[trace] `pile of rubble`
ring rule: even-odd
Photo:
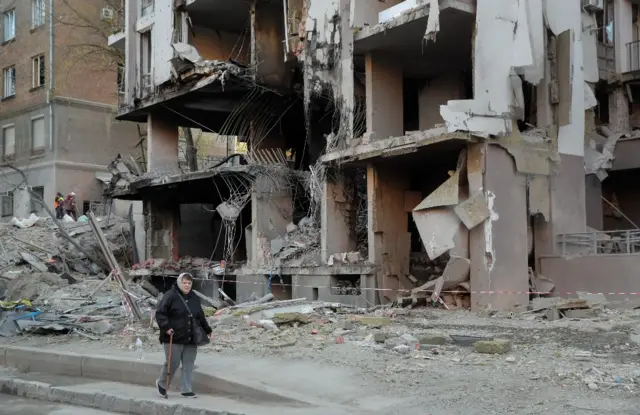
[[[64,333],[72,332],[94,339],[130,322],[132,317],[131,311],[126,308],[122,288],[117,286],[118,278],[113,278],[109,265],[116,261],[117,266],[129,267],[133,262],[133,247],[128,222],[117,218],[99,219],[93,217],[92,222],[62,222],[59,229],[51,218],[42,218],[32,215],[29,220],[13,221],[0,227],[0,295],[0,338],[9,338],[22,333],[35,334]],[[149,315],[153,305],[157,303],[157,291],[152,294],[147,291],[144,284],[129,284],[127,288],[127,297],[132,299],[142,315]],[[101,239],[97,238],[92,223],[100,230]],[[103,249],[100,239],[105,241],[109,251]]]
[[[320,266],[320,230],[311,218],[305,217],[299,221],[298,226],[293,223],[289,223],[287,227],[287,234],[283,237],[275,238],[270,241],[270,253],[274,259],[277,266],[290,266],[294,267],[311,266]]]

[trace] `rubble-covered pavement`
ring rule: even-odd
[[[434,413],[532,413],[581,414],[596,411],[604,413],[628,413],[631,403],[636,402],[640,380],[640,309],[615,309],[602,295],[581,293],[576,299],[534,298],[527,311],[516,313],[489,311],[477,313],[459,309],[446,310],[444,304],[429,302],[402,308],[400,303],[363,309],[342,304],[300,299],[278,301],[270,294],[234,306],[217,299],[203,299],[204,308],[215,333],[214,343],[201,349],[199,360],[224,355],[254,359],[283,359],[287,361],[310,361],[330,367],[338,367],[358,373],[365,387],[401,398],[396,414],[430,406]],[[2,280],[4,296],[0,343],[71,351],[140,354],[135,342],[141,339],[144,353],[161,351],[156,325],[152,318],[153,308],[161,294],[146,278],[145,270],[158,268],[175,273],[186,266],[210,270],[211,275],[225,271],[220,263],[196,258],[184,258],[179,261],[150,261],[131,265],[129,223],[114,218],[97,221],[128,283],[128,292],[142,314],[138,321],[129,310],[119,282],[102,268],[66,240],[51,220],[40,218],[25,229],[9,223],[2,227]],[[87,223],[64,224],[64,229],[95,261],[109,263]]]
[[[566,414],[603,413],[630,413],[640,386],[640,329],[640,310],[615,310],[602,303],[590,303],[591,317],[547,320],[547,308],[521,313],[477,313],[424,308],[409,309],[387,308],[364,310],[342,307],[338,304],[303,301],[289,301],[227,308],[208,318],[214,327],[215,340],[212,345],[200,349],[199,359],[214,358],[218,355],[229,355],[248,359],[281,358],[285,361],[310,361],[333,367],[342,367],[359,373],[363,384],[385,396],[390,393],[403,399],[396,413],[430,405],[434,413]],[[20,345],[89,352],[137,353],[134,342],[142,338],[145,352],[160,351],[156,331],[147,324],[132,326],[104,335],[99,342],[73,336],[33,336],[21,339]]]

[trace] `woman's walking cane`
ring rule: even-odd
[[[166,384],[166,392],[164,398],[168,400],[168,393],[170,385],[169,383],[170,381],[171,361],[172,357],[172,349],[173,335],[173,331],[170,335],[170,339],[168,355],[167,369]]]

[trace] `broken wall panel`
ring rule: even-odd
[[[582,157],[584,153],[584,136],[585,132],[584,121],[584,87],[585,83],[583,64],[583,50],[582,41],[583,37],[582,16],[582,10],[574,2],[566,1],[546,1],[545,16],[549,28],[558,38],[558,48],[557,53],[558,59],[569,59],[569,80],[571,91],[569,123],[565,124],[559,119],[558,142],[558,151],[562,154],[568,154]],[[559,74],[559,89],[567,91],[566,77]],[[558,69],[566,68],[567,64],[562,64]],[[568,30],[571,34],[562,34]]]
[[[308,113],[313,99],[331,97],[340,116],[340,120],[332,135],[333,141],[331,145],[343,144],[352,138],[354,134],[355,90],[356,86],[353,69],[353,33],[350,28],[350,0],[333,0],[327,1],[309,0],[304,21],[304,35],[305,39],[303,59],[304,71],[304,102]],[[324,142],[320,145],[325,146]]]
[[[396,292],[400,285],[399,277],[409,275],[411,235],[408,231],[408,216],[404,208],[404,195],[409,186],[409,177],[388,166],[368,166],[367,171],[369,249],[369,261],[376,264],[376,278],[379,289],[384,289],[379,293],[381,304],[396,300]]]
[[[597,41],[598,31],[597,23],[595,15],[583,12],[582,15],[582,22],[583,30],[582,34],[583,38],[583,57],[584,77],[586,82],[597,83],[600,79],[598,63]]]
[[[546,29],[544,25],[543,10],[543,0],[526,0],[529,33],[531,41],[532,64],[523,68],[524,79],[537,86],[544,77],[545,71],[545,63],[546,59],[545,54],[545,33]]]
[[[391,0],[380,2],[381,1],[359,0],[351,0],[350,4],[351,20],[351,27],[362,27],[366,25],[373,26],[379,23],[379,13],[402,2],[404,0]]]
[[[385,54],[376,52],[370,52],[365,57],[366,87],[367,133],[374,135],[376,139],[382,139],[390,137],[404,136],[403,87],[403,80],[402,69],[395,61]]]
[[[148,167],[149,171],[154,170],[157,172],[170,173],[174,173],[179,172],[178,157],[179,132],[178,126],[166,121],[161,114],[149,114],[147,121],[147,136],[146,143],[147,147]]]
[[[450,73],[428,80],[420,91],[418,104],[419,108],[419,130],[426,130],[444,122],[439,110],[442,103],[451,100],[459,100],[464,98],[464,81],[463,74]]]
[[[512,119],[512,109],[513,89],[509,81],[512,70],[515,52],[515,42],[514,35],[518,18],[518,3],[510,0],[478,0],[476,11],[476,30],[474,44],[474,93],[471,102],[455,101],[441,107],[441,114],[445,121],[449,131],[466,130],[482,137],[501,136],[510,133],[511,123],[504,121]],[[454,102],[458,103],[456,109],[450,107]]]
[[[460,228],[461,222],[451,207],[442,207],[425,210],[413,211],[413,219],[419,232],[424,247],[430,259],[433,260],[448,252],[456,247],[455,241],[455,237]]]
[[[549,221],[551,217],[550,214],[550,210],[549,177],[538,175],[529,176],[528,185],[528,198],[529,214],[533,216],[539,214],[543,216],[545,220]]]
[[[558,94],[559,103],[558,104],[557,118],[559,127],[565,126],[570,124],[572,120],[572,89],[573,84],[572,63],[572,59],[573,43],[570,29],[558,34],[556,43],[557,47],[556,53],[557,59],[557,72]]]
[[[323,185],[324,187],[321,211],[321,250],[322,260],[325,264],[330,255],[339,253],[356,251],[357,246],[357,241],[355,233],[355,226],[357,203],[355,196],[355,192],[351,192],[344,173],[337,172],[326,179]]]
[[[250,37],[243,33],[234,32],[222,30],[217,30],[206,28],[199,26],[194,26],[189,33],[189,43],[194,46],[203,59],[208,60],[217,60],[226,61],[230,59],[245,64],[250,64],[249,58],[250,46],[249,48]]]
[[[146,235],[147,239],[147,258],[160,258],[177,260],[179,255],[179,219],[178,206],[165,205],[161,207],[160,203],[149,201],[148,205],[149,219],[147,223]]]
[[[285,60],[285,48],[283,40],[285,39],[285,33],[282,4],[275,4],[267,2],[256,2],[252,7],[252,11],[251,15],[252,21],[252,36],[254,53],[252,57],[252,64],[256,69],[257,80],[269,86],[278,87],[288,86],[290,83],[290,70]]]

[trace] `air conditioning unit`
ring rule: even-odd
[[[582,4],[584,9],[588,11],[593,12],[602,11],[604,8],[604,0],[582,0]]]
[[[104,21],[109,21],[113,20],[115,13],[113,9],[109,8],[102,8],[101,11],[101,20]]]

